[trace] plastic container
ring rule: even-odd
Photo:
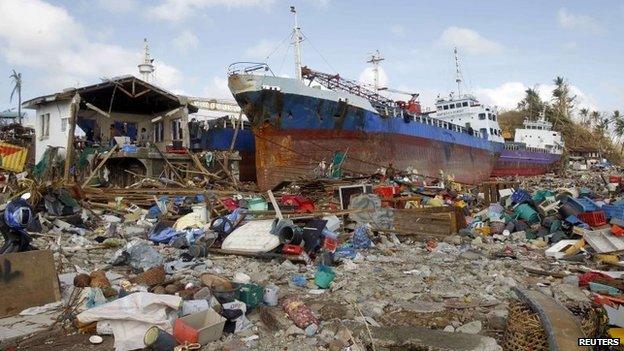
[[[329,288],[335,277],[335,274],[331,268],[327,266],[318,266],[317,270],[315,274],[315,284],[321,288],[325,289]]]
[[[611,228],[611,232],[614,236],[618,236],[619,237],[624,236],[624,228],[620,227],[616,225],[613,225]]]
[[[177,343],[174,337],[170,334],[165,331],[160,329],[156,326],[151,326],[146,332],[144,336],[144,344],[149,347],[155,351],[168,351],[173,350]]]
[[[531,196],[528,191],[527,191],[523,189],[518,189],[514,191],[515,192],[511,195],[511,199],[513,203],[517,204],[525,202],[531,200]]]
[[[191,206],[193,212],[203,223],[207,223],[209,219],[208,214],[207,207],[205,203],[200,203]]]
[[[192,343],[198,343],[205,345],[212,341],[218,340],[221,337],[226,320],[212,309],[210,309],[200,312],[176,319],[173,328],[173,335],[178,342],[182,344],[185,342]]]
[[[616,218],[620,219],[624,219],[624,205],[608,205],[606,204],[602,206],[601,210],[603,210],[607,219]]]
[[[520,218],[530,223],[531,224],[539,222],[539,216],[537,212],[529,205],[525,203],[523,203],[514,207],[513,212]]]
[[[325,237],[324,239],[323,237],[322,248],[330,252],[334,252],[336,250],[337,246],[337,240],[329,237]]]
[[[586,197],[577,198],[573,198],[569,197],[567,203],[573,206],[577,211],[582,212],[598,211],[600,208],[597,204],[590,199]]]
[[[379,186],[374,188],[374,192],[378,195],[383,198],[388,198],[392,197],[400,192],[400,187],[398,186]]]
[[[260,197],[255,197],[253,198],[248,200],[247,203],[248,209],[251,211],[267,211],[268,209],[268,204],[266,200],[264,198]]]
[[[262,302],[264,294],[264,289],[262,286],[255,284],[243,284],[239,289],[239,300],[245,303],[248,309],[254,308],[258,306]]]
[[[605,213],[604,211],[592,211],[590,212],[586,212],[579,214],[579,218],[584,222],[588,224],[592,227],[598,227],[607,224]]]
[[[263,301],[269,306],[277,306],[278,302],[278,293],[279,287],[273,284],[269,284],[264,288],[264,292]]]

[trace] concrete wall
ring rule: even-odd
[[[63,132],[62,127],[62,118],[69,118],[69,105],[70,101],[60,101],[37,106],[34,116],[35,136],[36,147],[35,148],[35,162],[39,161],[43,155],[48,145],[53,146],[59,146],[64,148],[58,153],[64,155],[66,145],[67,143],[67,127]],[[49,135],[45,136],[42,134],[43,130],[42,120],[41,116],[50,113]]]

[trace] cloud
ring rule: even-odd
[[[264,7],[272,5],[276,0],[165,0],[148,9],[147,17],[166,21],[177,22],[183,20],[200,11],[207,8],[220,6],[230,8],[257,7]]]
[[[362,83],[371,86],[369,87],[374,87],[374,72],[372,67],[368,67],[363,70],[359,76],[358,80]],[[379,87],[387,87],[389,82],[388,76],[382,67],[379,67],[378,71],[379,81]]]
[[[49,4],[40,0],[2,0],[0,4],[0,56],[12,66],[39,69],[42,73],[30,84],[37,84],[47,89],[60,89],[81,84],[97,82],[99,77],[111,77],[126,74],[138,74],[137,65],[141,58],[140,44],[135,49],[129,50],[120,46],[98,41],[88,35],[88,31],[62,7]],[[163,87],[171,89],[180,83],[180,76],[176,68],[156,60],[158,81]]]
[[[557,21],[559,25],[563,28],[572,30],[576,30],[584,32],[594,33],[594,34],[603,32],[605,30],[602,26],[597,20],[590,16],[581,14],[575,14],[571,13],[565,8],[560,8],[557,14]]]
[[[244,56],[251,59],[263,60],[267,58],[276,48],[278,44],[273,41],[265,39],[261,39],[258,43],[251,47],[245,50]]]
[[[393,25],[390,29],[391,32],[395,35],[402,37],[406,35],[406,31],[404,27],[402,25],[396,24],[397,25]]]
[[[496,54],[502,52],[504,48],[503,45],[491,40],[485,38],[477,32],[468,28],[454,27],[455,26],[445,29],[438,41],[439,44],[446,47],[457,47],[471,54]]]
[[[526,90],[531,87],[521,82],[506,82],[497,87],[491,88],[476,88],[475,95],[484,103],[490,105],[494,105],[504,110],[516,109],[518,103],[524,98]],[[570,91],[572,95],[576,95],[575,108],[578,109],[585,107],[591,110],[597,110],[598,108],[595,99],[587,94],[576,86],[570,84]],[[540,84],[534,87],[543,101],[552,101],[552,92],[555,88],[555,84]]]
[[[197,36],[189,30],[185,30],[173,39],[173,44],[180,52],[185,53],[198,48],[199,44],[199,40]]]
[[[110,12],[117,13],[126,13],[138,9],[139,3],[135,0],[98,0],[97,5],[101,8]]]
[[[562,48],[566,50],[574,50],[578,48],[578,43],[575,41],[571,41],[562,44]]]

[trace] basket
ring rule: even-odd
[[[589,212],[586,212],[579,214],[579,218],[584,222],[588,224],[592,227],[597,227],[608,224],[607,223],[606,217],[604,211],[593,211]]]
[[[607,219],[616,218],[620,219],[624,219],[624,205],[608,205],[604,204],[601,209],[605,212],[605,214]]]
[[[538,314],[532,311],[529,305],[519,300],[514,299],[509,302],[508,313],[506,328],[503,341],[503,350],[508,351],[549,351],[548,338]],[[590,306],[586,307],[572,306],[567,306],[570,311],[575,315],[580,322],[582,330],[588,338],[596,337],[601,331],[606,324],[605,314],[601,308]]]

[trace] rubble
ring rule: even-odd
[[[529,289],[557,300],[578,318],[601,311],[610,325],[620,326],[619,297],[623,290],[618,229],[624,222],[624,197],[620,196],[621,185],[607,187],[597,174],[574,172],[565,177],[543,176],[527,178],[520,182],[489,182],[486,202],[484,188],[452,183],[425,187],[418,178],[393,182],[399,190],[387,196],[373,190],[390,184],[388,179],[365,178],[354,184],[368,184],[373,193],[355,194],[344,208],[337,189],[349,184],[346,180],[298,181],[268,194],[234,189],[199,189],[192,187],[140,188],[86,188],[81,191],[59,185],[45,191],[36,210],[39,229],[32,230],[32,247],[53,252],[56,272],[61,278],[60,302],[29,306],[21,318],[53,314],[58,337],[76,332],[103,338],[101,346],[114,344],[117,351],[144,348],[146,344],[199,343],[207,350],[234,349],[290,349],[331,350],[382,349],[501,350],[520,299],[514,289]],[[139,303],[133,313],[115,310],[128,299],[162,302],[162,308]],[[15,336],[0,346],[26,344],[29,338]]]

